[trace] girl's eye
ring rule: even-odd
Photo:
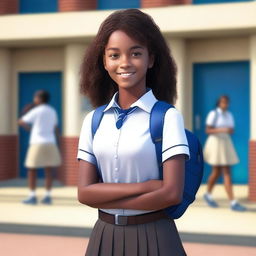
[[[131,54],[133,55],[131,56],[137,57],[142,55],[142,53],[140,52],[135,52]]]
[[[118,58],[119,55],[115,53],[111,54],[108,56],[112,59],[114,59]]]

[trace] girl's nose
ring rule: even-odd
[[[121,59],[120,68],[126,68],[131,66],[130,59],[128,56],[123,56]]]

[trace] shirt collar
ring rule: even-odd
[[[149,113],[150,113],[153,106],[157,100],[154,95],[151,88],[147,88],[147,92],[143,95],[135,102],[129,107],[133,107],[136,106],[145,111]],[[107,106],[104,110],[104,112],[113,107],[120,107],[117,102],[118,92],[116,92],[113,96],[111,100]]]
[[[223,110],[219,107],[217,107],[217,112],[221,114],[223,114],[227,112],[227,110],[225,111]]]

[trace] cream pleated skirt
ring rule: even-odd
[[[58,167],[61,163],[61,159],[59,151],[57,145],[48,143],[50,144],[31,144],[28,149],[25,161],[25,167],[30,168],[55,167]]]
[[[229,134],[224,133],[221,133],[217,134],[211,134],[207,139],[204,148],[204,160],[209,164],[215,166],[220,166],[233,165],[239,162],[239,159],[236,152]]]
[[[173,220],[163,219],[157,221],[144,224],[121,226],[110,224],[98,219],[93,229],[85,256],[186,256],[186,253],[183,247],[175,224]]]

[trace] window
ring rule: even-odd
[[[131,0],[127,1],[113,0],[98,0],[98,9],[118,9],[135,8],[139,8],[140,6],[140,0]]]
[[[22,14],[29,13],[42,13],[57,12],[58,10],[58,0],[20,0],[19,3],[19,13],[24,13]]]

